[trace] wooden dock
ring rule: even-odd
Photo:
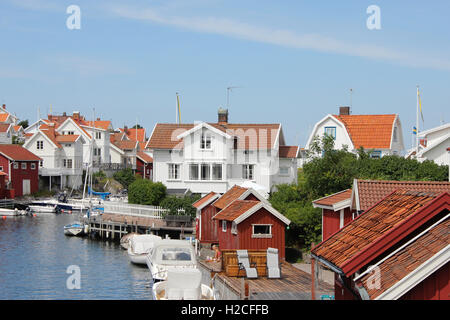
[[[202,261],[199,261],[200,268],[204,273],[210,272],[212,281],[222,299],[242,299],[245,282],[248,284],[249,300],[311,300],[311,275],[297,268],[286,262],[281,263],[281,279],[270,279],[266,277],[261,277],[257,279],[248,279],[244,277],[231,277],[226,275],[221,269],[220,264]],[[316,291],[318,298],[322,295],[334,295],[334,286],[325,282],[319,281]]]

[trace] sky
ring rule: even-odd
[[[112,120],[115,128],[138,123],[146,128],[148,137],[156,122],[171,123],[176,122],[176,92],[180,94],[182,123],[198,121],[216,122],[218,107],[227,107],[227,87],[236,87],[229,91],[229,123],[281,123],[287,144],[304,146],[315,123],[328,114],[337,114],[339,106],[351,105],[352,114],[398,114],[402,123],[405,148],[411,147],[413,125],[416,121],[416,86],[420,86],[424,122],[420,121],[420,128],[428,129],[450,121],[450,2],[446,0],[423,1],[399,0],[295,1],[235,0],[107,0],[0,0],[0,102],[21,119],[28,119],[30,123],[45,117],[50,110],[54,113],[80,111],[89,119],[100,117],[105,120]],[[375,4],[380,10],[379,29],[369,29],[366,23],[374,15],[366,9]],[[73,11],[66,12],[72,4],[80,9],[80,29],[67,28],[67,20],[73,22]]]

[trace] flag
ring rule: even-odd
[[[421,103],[420,94],[419,90],[417,90],[418,97],[419,107],[421,115],[422,121],[424,121],[424,117],[423,116]]]
[[[415,134],[416,136],[417,132],[417,129],[414,125],[413,130],[413,134]]]

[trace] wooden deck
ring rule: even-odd
[[[262,277],[257,279],[244,279],[249,283],[250,300],[311,300],[311,278],[310,274],[296,268],[289,263],[283,262],[281,265],[281,279],[270,279],[266,277]],[[202,261],[198,262],[210,270],[212,274],[217,273],[216,277],[227,285],[233,292],[241,292],[242,284],[242,277],[230,277],[220,270],[220,264]],[[316,289],[316,296],[319,297],[324,294],[329,295],[334,295],[334,286],[321,281]]]

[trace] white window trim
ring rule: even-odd
[[[344,209],[341,209],[340,212],[340,228],[343,228],[344,224]]]
[[[272,230],[272,224],[252,224],[252,238],[271,238],[273,237]],[[255,234],[254,232],[255,230],[254,226],[269,226],[269,234]]]
[[[36,168],[36,164],[34,163],[32,163],[30,164],[31,170],[35,170]]]
[[[227,221],[226,220],[222,220],[222,232],[226,232],[227,230]]]
[[[236,222],[233,221],[231,227],[231,233],[237,235],[237,226]]]
[[[181,163],[168,163],[168,180],[166,181],[181,181]],[[178,177],[174,178],[171,178],[171,166],[175,166],[173,165],[178,166]]]

